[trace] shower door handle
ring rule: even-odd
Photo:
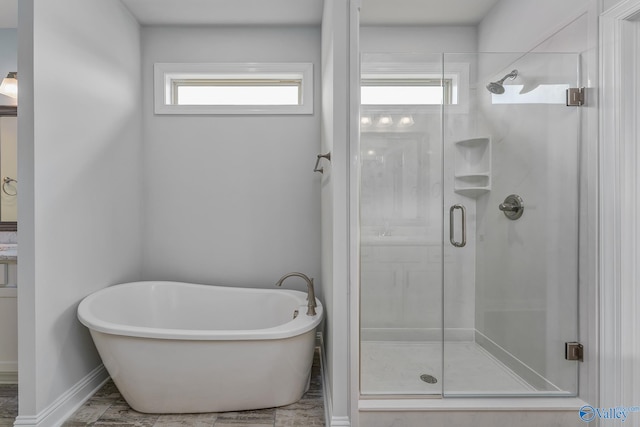
[[[466,210],[464,206],[460,204],[456,204],[450,207],[450,241],[453,246],[458,247],[464,247],[466,244]],[[462,239],[459,243],[454,240],[454,229],[455,231],[454,223],[454,211],[458,208],[461,212],[462,234]]]

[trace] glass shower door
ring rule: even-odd
[[[565,359],[565,344],[578,339],[578,310],[579,107],[566,105],[566,89],[578,86],[579,56],[574,54],[444,54],[444,75],[457,79],[459,103],[444,106],[443,146],[444,154],[444,264],[443,301],[444,323],[443,392],[445,396],[470,395],[577,395],[578,362]]]
[[[577,395],[578,362],[565,359],[565,345],[578,339],[578,309],[579,107],[566,107],[566,90],[579,84],[579,56],[574,54],[519,54],[366,54],[362,56],[360,170],[360,388],[363,395],[497,396],[530,395]]]
[[[362,58],[360,165],[360,388],[363,395],[442,395],[442,232],[442,154],[441,129],[443,89],[441,83],[442,55],[364,54]]]

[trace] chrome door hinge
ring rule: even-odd
[[[565,342],[565,359],[573,361],[583,361],[583,356],[584,350],[583,345],[577,342]]]
[[[566,106],[581,106],[585,104],[585,87],[579,88],[570,88],[566,90]]]

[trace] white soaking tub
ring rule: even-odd
[[[78,318],[88,328],[106,368],[122,395],[133,409],[147,413],[188,413],[233,411],[282,406],[299,400],[308,387],[315,343],[316,329],[322,318],[323,308],[318,300],[315,317],[306,315],[307,308],[306,293],[292,290],[237,288],[170,282],[134,282],[108,287],[86,297],[78,306]]]

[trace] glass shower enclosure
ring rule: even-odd
[[[565,353],[578,336],[579,107],[567,105],[567,91],[579,84],[579,58],[577,54],[521,53],[484,53],[448,54],[363,54],[361,58],[360,217],[360,385],[361,395],[480,396],[577,396],[578,363]]]

